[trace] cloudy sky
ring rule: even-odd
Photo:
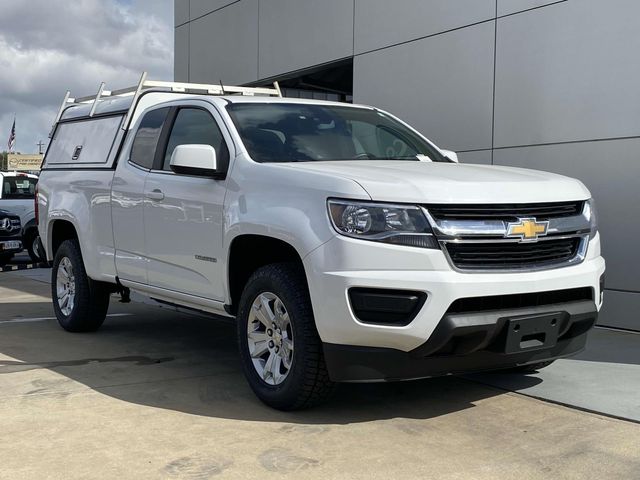
[[[7,142],[15,112],[17,140],[15,151],[26,153],[37,152],[37,141],[47,141],[50,128],[66,90],[71,90],[73,95],[82,96],[97,91],[100,81],[106,81],[108,90],[134,85],[144,69],[152,79],[169,80],[173,79],[173,0],[0,0],[0,151],[7,149]]]

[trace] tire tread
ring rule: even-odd
[[[294,325],[294,341],[299,344],[304,344],[306,351],[302,383],[297,390],[295,399],[283,401],[261,399],[271,406],[283,410],[297,410],[309,408],[324,402],[331,396],[335,389],[336,384],[331,381],[324,359],[321,342],[316,328],[306,280],[303,270],[297,264],[290,262],[284,262],[267,265],[256,270],[247,283],[241,299],[239,317],[244,318],[253,298],[248,298],[252,285],[262,280],[271,281],[275,280],[286,290],[289,301],[293,302],[297,311],[296,323]],[[239,322],[239,329],[246,327],[245,321]],[[238,338],[240,343],[244,341],[243,335],[239,333]],[[302,335],[304,339],[300,343],[298,335]],[[240,349],[247,348],[240,344]]]
[[[51,289],[55,314],[61,327],[70,332],[92,332],[98,330],[104,321],[108,310],[110,291],[107,285],[93,280],[87,276],[83,261],[79,244],[76,239],[66,240],[61,244],[56,253],[52,270]],[[74,308],[69,316],[64,315],[60,309],[57,301],[56,282],[57,267],[64,256],[68,257],[72,263],[76,280],[76,295]]]

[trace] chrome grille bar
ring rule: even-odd
[[[458,220],[436,219],[428,209],[424,208],[423,210],[433,229],[435,234],[441,239],[460,239],[464,237],[490,237],[503,238],[507,235],[508,229],[508,222],[501,220]],[[586,215],[586,205],[580,215],[568,217],[550,218],[548,221],[547,236],[551,236],[565,234],[578,234],[590,232],[590,222]]]
[[[571,202],[567,204],[544,204],[544,208],[537,206],[520,205],[516,206],[479,206],[466,211],[464,206],[433,207],[437,215],[426,206],[422,208],[445,255],[454,270],[468,273],[491,272],[517,272],[542,270],[578,264],[584,260],[589,244],[590,222],[587,202]],[[508,212],[522,211],[525,216],[534,210],[555,213],[543,218],[548,224],[545,234],[531,240],[508,236],[510,220],[518,221],[524,218]],[[566,212],[570,211],[571,205],[575,206],[574,215],[567,216]],[[481,211],[487,216],[478,216]]]

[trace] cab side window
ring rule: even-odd
[[[205,110],[193,108],[183,108],[178,111],[168,142],[163,165],[163,170],[170,170],[170,165],[171,157],[175,148],[180,145],[187,144],[203,144],[212,146],[216,152],[217,161],[219,170],[223,172],[227,170],[229,162],[229,152],[219,127],[212,116]]]
[[[162,108],[149,112],[144,116],[136,133],[131,150],[130,161],[139,166],[146,169],[151,169],[153,165],[157,146],[160,135],[169,110],[169,108]]]

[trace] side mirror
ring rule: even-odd
[[[197,144],[178,145],[173,151],[170,162],[170,167],[175,173],[182,174],[202,176],[214,177],[220,174],[217,170],[217,161],[215,149],[211,145]]]
[[[440,150],[443,155],[451,160],[455,163],[459,163],[459,161],[457,153],[453,151],[442,149]]]

